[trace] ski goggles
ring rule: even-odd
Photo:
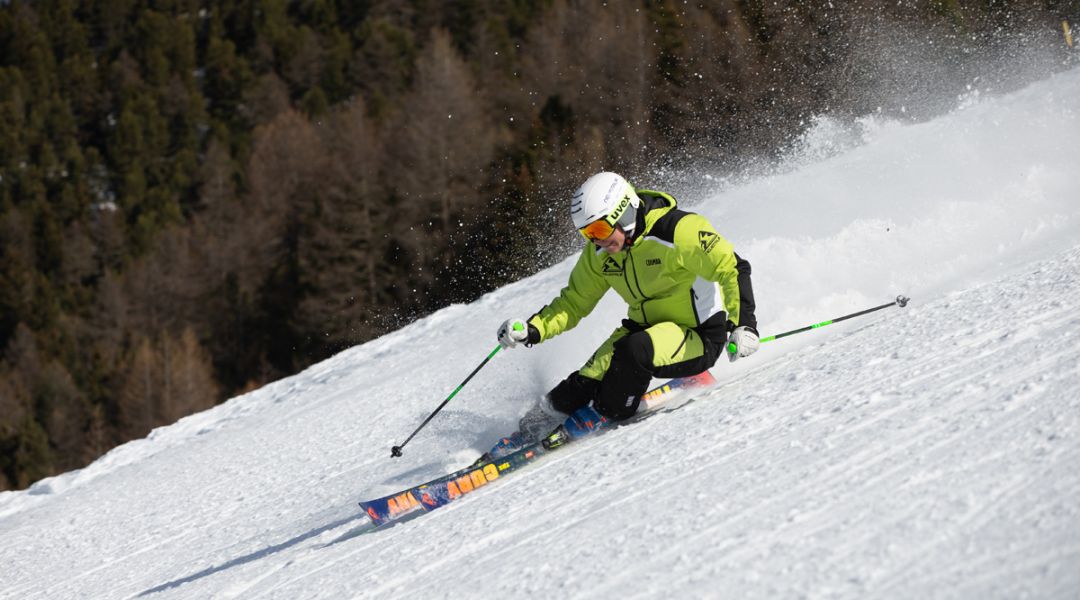
[[[579,229],[579,231],[588,241],[601,241],[608,238],[614,233],[615,225],[611,224],[606,219],[601,218]]]

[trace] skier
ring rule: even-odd
[[[695,375],[713,366],[726,347],[730,361],[753,354],[759,348],[749,263],[734,252],[732,244],[718,234],[705,217],[678,209],[674,197],[664,192],[634,189],[623,177],[609,171],[591,176],[572,196],[570,210],[575,227],[590,243],[582,251],[566,285],[552,302],[527,319],[510,318],[499,327],[497,337],[503,348],[535,345],[569,330],[591,312],[608,289],[613,288],[628,305],[628,315],[585,364],[552,389],[520,421],[521,430],[528,438],[544,434],[545,428],[590,405],[599,416],[616,422],[634,415],[652,377],[671,378]]]

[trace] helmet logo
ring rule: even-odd
[[[610,224],[615,224],[625,211],[630,204],[630,200],[629,195],[624,194],[620,203],[607,215],[606,219]]]

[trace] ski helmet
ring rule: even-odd
[[[600,240],[609,237],[617,225],[631,237],[636,226],[637,210],[641,202],[634,189],[623,177],[611,172],[601,172],[590,177],[574,194],[571,201],[571,215],[575,226],[587,240]]]

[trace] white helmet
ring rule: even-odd
[[[601,172],[590,177],[573,195],[570,210],[575,227],[588,239],[602,239],[607,237],[616,225],[620,226],[627,234],[632,235],[636,224],[637,210],[641,202],[634,189],[623,177],[611,172]],[[586,227],[603,220],[600,228],[595,231],[587,231]]]

